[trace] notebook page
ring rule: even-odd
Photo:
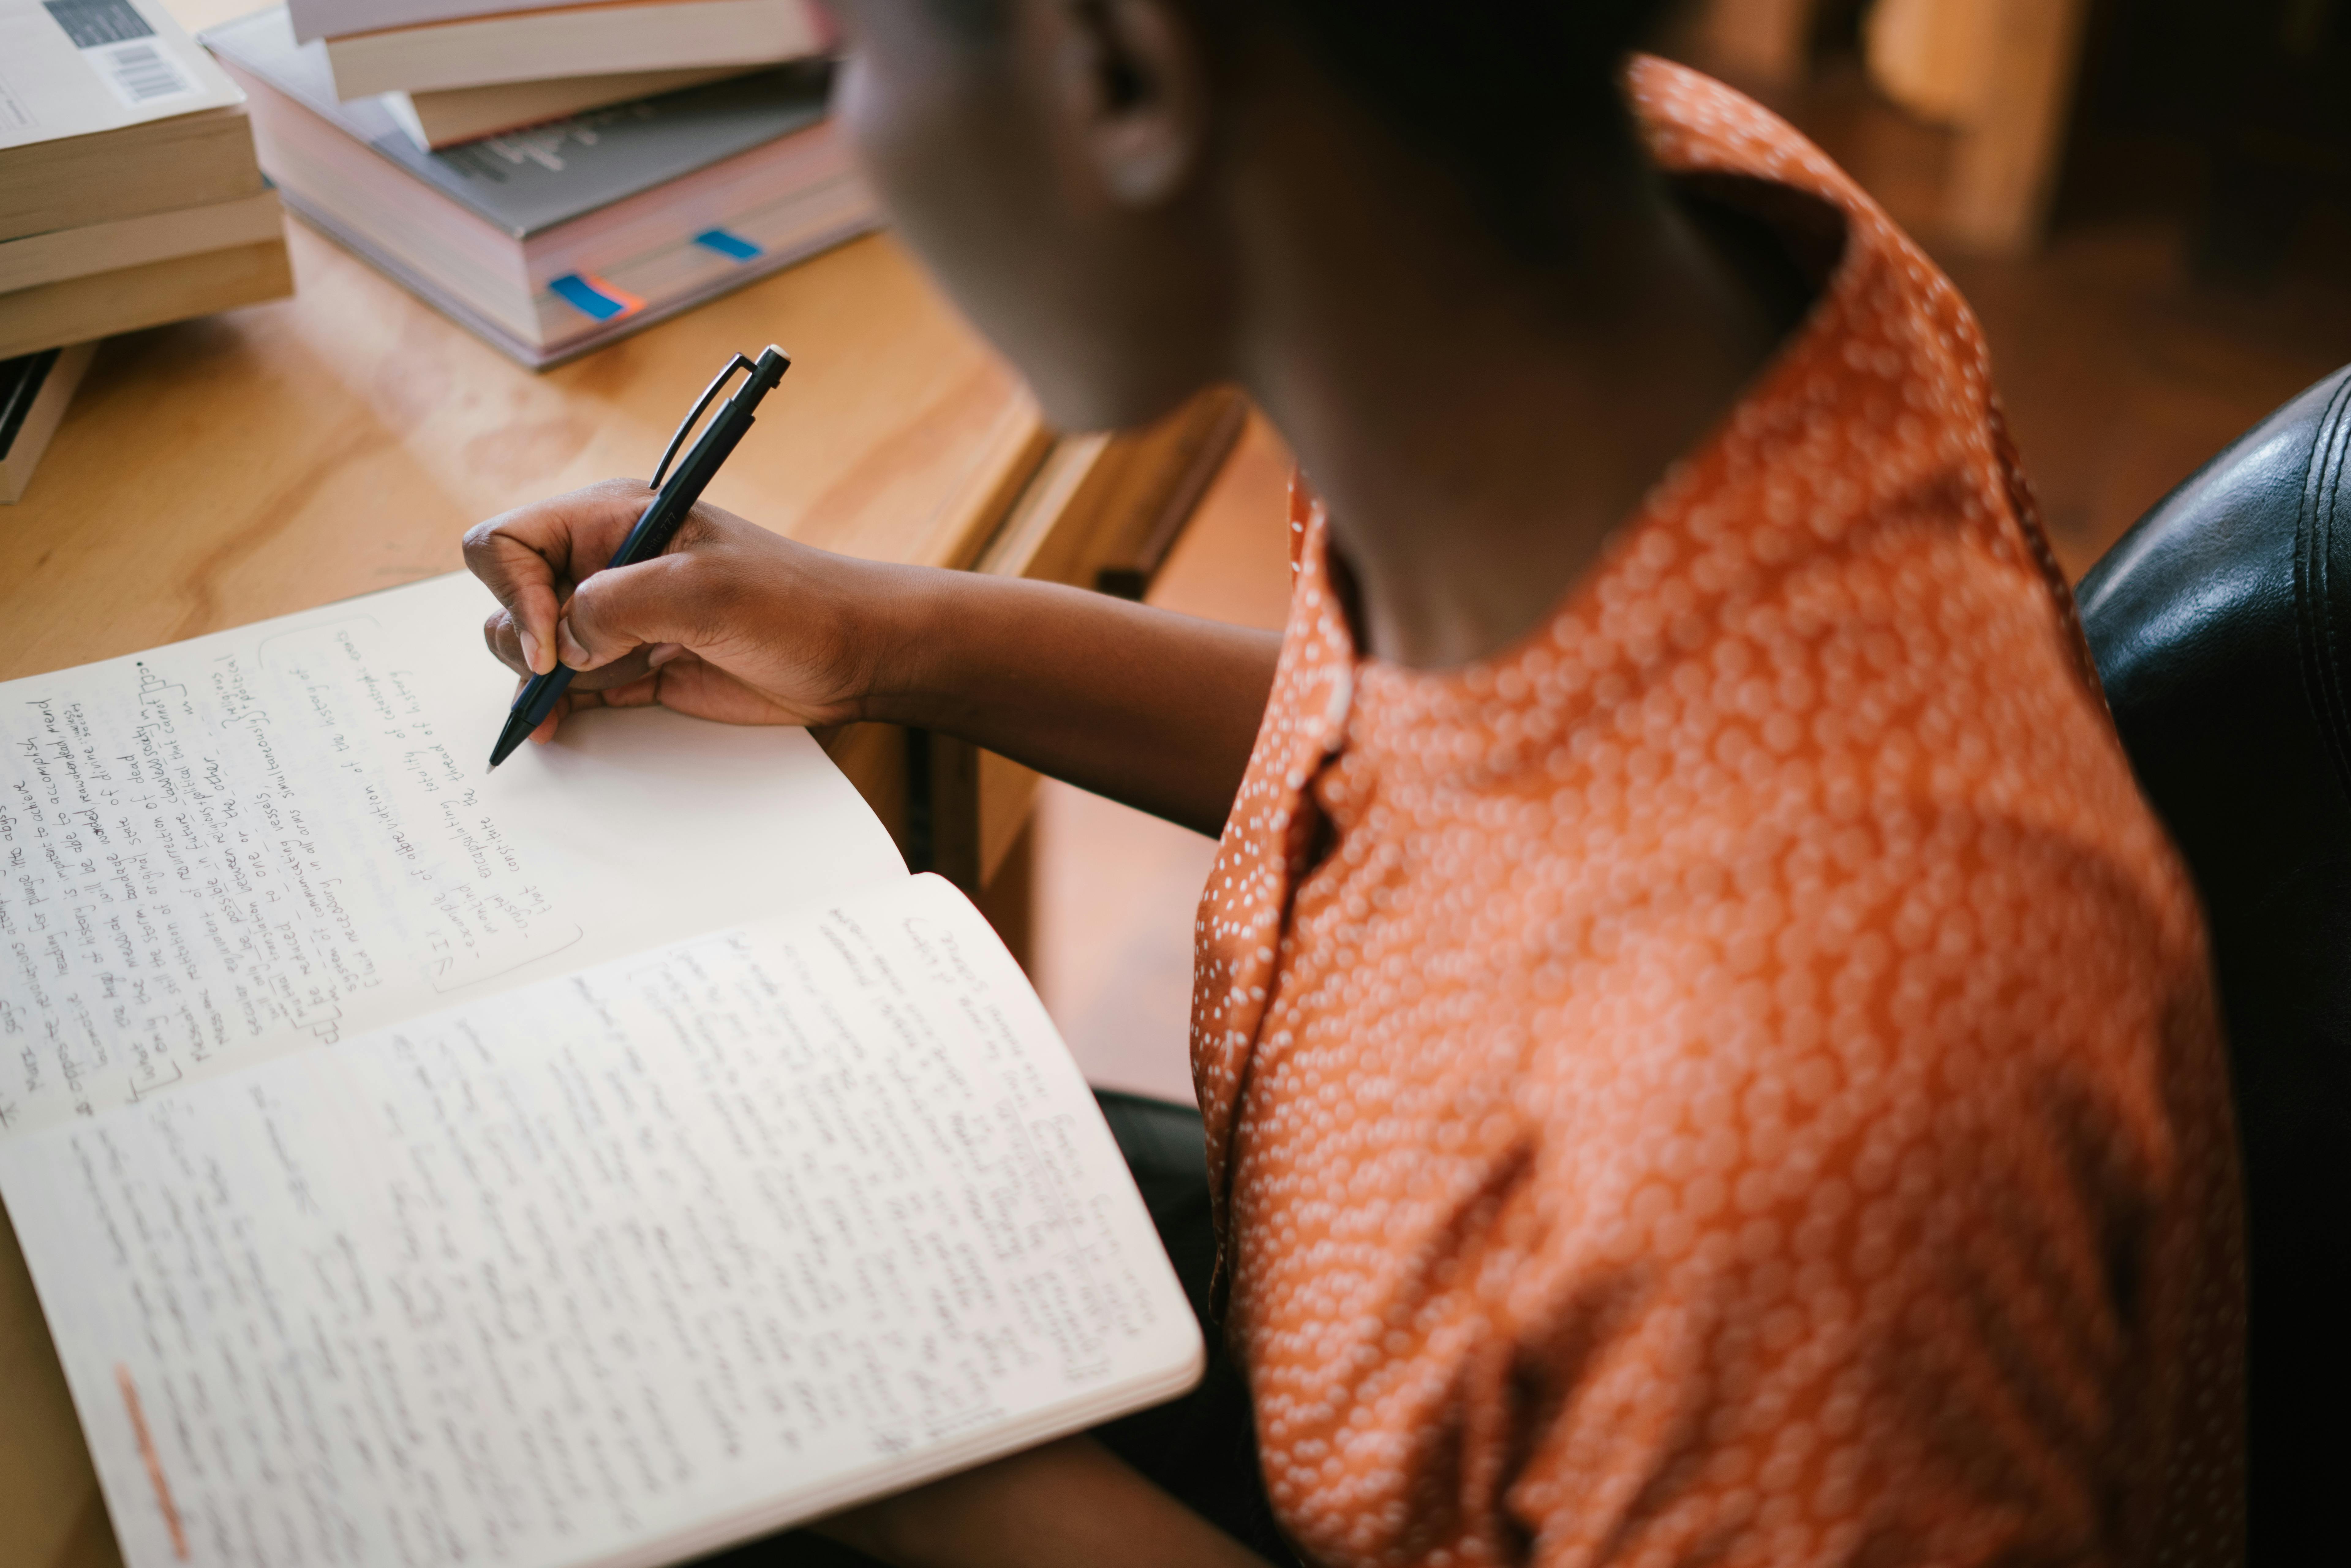
[[[180,1083],[613,956],[905,875],[903,863],[871,810],[802,731],[704,724],[662,711],[592,712],[568,722],[556,747],[528,746],[492,775],[486,759],[511,700],[514,680],[484,652],[479,627],[493,601],[462,573],[92,665],[0,685],[0,1136],[142,1100]]]
[[[55,1335],[130,1568],[288,1561],[358,1564],[492,1562],[527,1568],[670,1563],[1181,1392],[1202,1364],[1199,1333],[1092,1096],[1008,955],[949,884],[922,876],[812,915],[700,938],[0,1145],[0,1184]]]

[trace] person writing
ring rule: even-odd
[[[635,481],[587,488],[482,524],[466,554],[501,601],[488,641],[516,672],[580,671],[540,738],[581,707],[654,704],[726,723],[919,725],[1223,838],[1199,913],[1192,1043],[1217,1257],[1202,1300],[1243,1396],[1232,1431],[1172,1423],[1162,1454],[1117,1433],[1055,1444],[832,1521],[833,1538],[899,1564],[2231,1563],[2241,1559],[2241,1304],[2233,1129],[2200,918],[2180,865],[2132,782],[1999,415],[1980,334],[1951,287],[1850,181],[1781,121],[1706,78],[1630,51],[1658,18],[1645,0],[835,0],[848,48],[838,105],[900,233],[1067,429],[1136,423],[1216,382],[1244,386],[1298,453],[1292,615],[1279,639],[1061,588],[850,560],[702,507],[657,560],[598,573],[643,501]],[[1250,1500],[1183,1480],[1217,1447],[1241,1455]]]

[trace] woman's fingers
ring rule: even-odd
[[[608,688],[594,694],[604,707],[625,708],[651,706],[660,698],[662,683],[657,674],[647,674],[632,681]]]
[[[542,674],[552,666],[551,633],[564,580],[554,564],[517,533],[501,528],[515,514],[470,529],[465,540],[465,555],[469,569],[492,590],[501,607],[486,622],[485,633],[493,653],[521,674]]]
[[[632,708],[662,704],[695,716],[735,723],[761,724],[792,722],[792,717],[742,685],[672,644],[661,665],[670,673],[666,679],[660,669],[649,669],[621,684],[600,689],[571,686],[559,699],[530,738],[543,745],[553,740],[562,722],[576,713],[595,708]]]
[[[682,714],[725,723],[747,725],[803,724],[813,716],[804,709],[785,703],[771,693],[754,686],[690,653],[668,661],[648,680],[606,693],[607,702],[653,702]]]
[[[655,646],[703,644],[724,618],[734,595],[724,576],[691,553],[675,553],[635,565],[598,573],[579,584],[555,629],[556,653],[563,664],[585,674],[633,654],[642,672]]]
[[[486,644],[493,655],[518,674],[527,676],[533,673],[523,656],[516,625],[509,612],[502,607],[486,617],[483,631]]]
[[[792,543],[713,507],[695,507],[662,556],[624,568],[603,567],[643,509],[643,486],[616,482],[522,508],[476,527],[465,541],[468,564],[496,594],[502,608],[484,624],[492,653],[521,675],[544,674],[559,664],[572,673],[557,720],[585,706],[637,706],[657,702],[694,716],[745,725],[837,722],[855,706],[859,681],[875,661],[860,641],[872,619],[857,608],[873,591],[872,572],[858,564]]]
[[[570,583],[594,571],[615,553],[648,502],[649,494],[638,481],[614,480],[521,507],[477,525],[465,536],[465,564],[496,595],[502,609],[485,630],[494,653],[518,671],[542,674],[552,669],[559,654],[555,628],[560,599]]]

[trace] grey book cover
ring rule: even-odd
[[[322,43],[298,44],[283,5],[201,33],[198,40],[227,62],[315,112],[400,168],[520,240],[821,121],[832,74],[828,61],[801,62],[583,114],[433,153],[418,148],[378,99],[338,101]]]

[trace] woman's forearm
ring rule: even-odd
[[[1098,593],[1050,584],[905,569],[892,586],[894,654],[879,665],[862,707],[863,717],[949,733],[1050,775],[1211,835],[1219,833],[1236,794],[1270,690],[1280,635],[1182,616]]]
[[[795,542],[715,507],[696,506],[663,557],[626,568],[601,570],[643,510],[643,485],[617,480],[550,498],[478,525],[466,538],[467,562],[501,601],[484,629],[492,651],[519,674],[546,674],[559,661],[578,674],[541,738],[579,707],[654,703],[724,722],[829,726],[864,717],[942,731],[1212,835],[1222,831],[1270,692],[1280,638],[1063,587],[841,557]]]

